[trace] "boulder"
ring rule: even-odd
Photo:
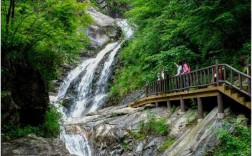
[[[64,143],[59,139],[50,139],[39,137],[36,136],[31,134],[26,137],[25,137],[8,142],[2,142],[1,147],[1,154],[4,155],[8,156],[23,155],[37,155],[41,156],[48,155],[67,156],[74,156],[70,154],[66,148]]]
[[[121,34],[120,28],[116,25],[116,21],[114,19],[99,12],[94,8],[93,7],[89,7],[87,10],[87,12],[92,18],[94,22],[94,23],[87,28],[86,33],[91,43],[91,46],[88,48],[89,56],[94,54],[98,50],[105,46],[105,44],[109,42],[110,40],[114,40],[119,38]]]

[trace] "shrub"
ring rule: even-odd
[[[250,139],[251,137],[250,128],[246,127],[248,126],[240,125],[236,124],[234,131],[231,134],[228,129],[224,128],[220,129],[219,131],[220,141],[217,147],[213,150],[207,151],[209,152],[205,155],[225,156],[245,156],[250,155],[251,151],[250,149],[251,145]]]
[[[20,125],[15,125],[11,123],[9,123],[3,126],[2,129],[2,140],[5,141],[12,140],[18,138],[23,137],[29,134],[33,133],[37,135],[42,137],[46,137],[50,138],[53,137],[57,137],[60,133],[60,125],[59,121],[61,117],[61,115],[57,112],[56,108],[51,106],[48,109],[46,112],[45,117],[45,121],[43,125],[35,126],[28,125],[24,126]]]
[[[29,134],[38,132],[39,131],[39,127],[32,126],[28,125],[24,127],[23,127],[19,125],[15,125],[11,123],[4,125],[2,129],[2,140],[5,141],[11,140],[25,136]]]
[[[146,123],[144,124],[143,125],[143,131],[145,131],[156,134],[157,135],[163,135],[167,134],[168,127],[166,123],[167,121],[167,119],[166,118],[162,118],[158,120],[154,114],[149,113],[148,115],[148,119]]]
[[[165,118],[157,119],[155,115],[150,113],[148,113],[147,118],[147,122],[141,121],[139,125],[139,130],[136,132],[132,132],[129,130],[126,131],[130,134],[128,135],[132,136],[135,139],[140,140],[144,140],[149,135],[166,135],[168,131],[167,119]]]
[[[42,125],[43,129],[42,136],[45,137],[55,137],[59,135],[60,133],[60,125],[59,121],[61,117],[60,113],[59,113],[55,107],[48,107],[50,108],[46,111],[45,118],[45,122],[43,126]]]

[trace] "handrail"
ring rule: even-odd
[[[186,90],[190,88],[201,88],[206,87],[210,85],[215,85],[219,86],[219,85],[224,83],[241,92],[242,93],[247,95],[251,97],[251,89],[250,91],[251,83],[251,76],[239,71],[231,66],[227,64],[218,64],[217,62],[217,64],[206,67],[192,71],[190,73],[177,76],[169,77],[169,76],[165,79],[152,82],[146,85],[146,96],[173,92]],[[247,80],[248,86],[246,90],[246,86],[244,89],[244,80]],[[238,77],[238,79],[234,79]]]

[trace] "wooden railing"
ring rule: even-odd
[[[249,71],[249,75],[246,74],[241,72],[227,64],[219,64],[217,63],[214,65],[199,69],[196,66],[196,70],[190,72],[190,73],[177,76],[169,77],[169,75],[167,75],[165,79],[149,83],[146,87],[146,96],[162,94],[163,93],[170,93],[178,91],[186,91],[190,89],[191,88],[196,88],[194,89],[203,88],[211,85],[215,85],[218,86],[223,84],[224,83],[229,86],[239,91],[244,94],[249,95],[247,96],[251,97],[251,85],[250,66],[248,67]]]

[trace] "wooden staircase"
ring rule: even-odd
[[[232,87],[226,86],[222,86],[224,87],[219,87],[219,91],[221,92],[230,98],[239,103],[242,105],[243,105],[248,108],[251,109],[251,102],[245,99],[247,98],[242,94],[240,93],[236,90],[231,88]]]

